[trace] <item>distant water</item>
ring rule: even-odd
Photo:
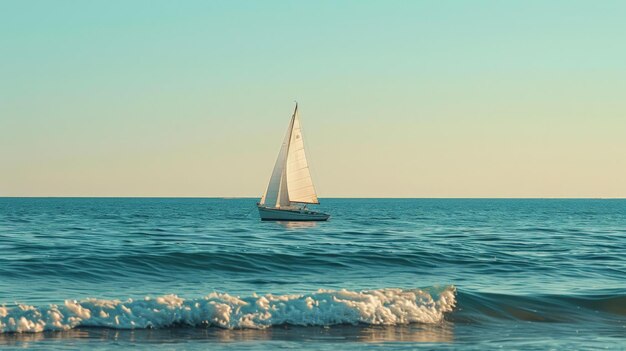
[[[0,349],[29,347],[35,349],[106,349],[124,347],[151,349],[214,349],[219,348],[274,349],[280,347],[299,349],[358,349],[366,347],[397,349],[427,348],[470,349],[498,348],[511,349],[626,349],[626,200],[323,199],[320,208],[333,214],[329,223],[280,223],[259,221],[254,199],[0,198]]]

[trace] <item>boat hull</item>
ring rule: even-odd
[[[270,208],[258,206],[259,213],[261,220],[268,221],[326,221],[331,216],[325,213],[313,211],[305,209],[284,209]]]

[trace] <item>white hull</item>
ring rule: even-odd
[[[262,220],[287,221],[325,221],[331,216],[325,213],[317,212],[305,209],[286,209],[270,208],[258,206],[259,214]]]

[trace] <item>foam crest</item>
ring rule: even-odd
[[[212,293],[200,299],[184,299],[175,295],[167,295],[154,298],[146,297],[142,300],[104,300],[91,298],[79,301],[66,300],[62,306],[52,305],[41,307],[22,305],[12,307],[0,306],[0,332],[37,332],[53,330],[67,330],[78,327],[102,327],[119,329],[158,328],[182,325],[216,327],[232,329],[246,328],[261,329],[276,325],[288,324],[303,326],[349,324],[393,325],[415,323],[438,323],[442,321],[445,313],[452,311],[455,305],[455,288],[450,286],[436,294],[417,289],[399,289],[393,288],[359,291],[337,290],[320,290],[315,293],[303,295],[254,295],[244,298],[223,293]]]

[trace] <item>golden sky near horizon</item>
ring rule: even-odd
[[[163,1],[146,8],[137,3],[41,3],[36,7],[19,1],[0,5],[0,196],[261,196],[265,190],[293,108],[293,100],[298,100],[312,173],[320,197],[626,197],[626,60],[624,2],[503,2],[393,2],[248,3],[191,1],[179,4]]]

